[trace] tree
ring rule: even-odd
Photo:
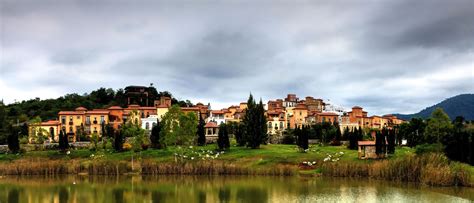
[[[408,126],[407,134],[406,135],[407,141],[407,145],[410,147],[414,147],[419,144],[423,143],[425,139],[424,138],[426,123],[420,118],[412,118],[409,123]]]
[[[348,134],[349,144],[348,148],[354,150],[358,148],[358,140],[357,131],[358,131],[356,127],[353,131],[348,131]]]
[[[242,123],[237,123],[235,127],[235,138],[238,146],[245,146],[246,144],[246,140],[244,136],[245,128],[245,127]]]
[[[200,117],[199,115],[199,123],[197,127],[197,142],[198,146],[204,146],[206,144],[205,129],[205,122],[201,115]]]
[[[349,132],[350,134],[349,129],[348,127],[345,127],[343,132],[341,140],[348,140],[349,138]]]
[[[177,105],[173,105],[166,114],[162,117],[162,128],[160,132],[160,142],[164,148],[169,145],[188,145],[192,144],[196,135],[197,131],[198,120],[196,114],[192,112],[185,114],[181,111],[181,108]]]
[[[124,141],[123,137],[122,132],[121,130],[116,130],[118,131],[114,131],[114,148],[116,152],[119,152],[123,150],[123,145]]]
[[[244,138],[246,142],[247,147],[254,149],[259,148],[260,144],[264,144],[267,140],[268,135],[267,134],[267,122],[266,118],[264,114],[264,108],[261,99],[258,105],[253,98],[252,94],[250,94],[247,104],[247,108],[245,112],[245,115],[243,119],[243,123],[245,127]]]
[[[230,145],[228,133],[228,131],[227,127],[225,123],[223,123],[219,125],[219,129],[217,143],[219,150],[225,150],[229,149]]]
[[[300,127],[302,128],[296,128],[295,130],[295,134],[297,138],[297,144],[300,150],[304,152],[309,148],[309,140],[308,142],[309,136],[308,127],[304,126]]]
[[[385,138],[386,128],[382,129],[382,132],[378,131],[376,133],[376,137],[375,142],[376,146],[376,153],[378,157],[382,157],[385,153],[385,142],[386,142]]]
[[[395,129],[390,129],[389,131],[388,129],[387,138],[387,144],[388,142],[387,149],[387,153],[390,154],[394,154],[395,152],[395,135],[396,137],[395,133],[396,133]]]
[[[157,149],[161,148],[160,139],[161,124],[158,120],[156,125],[152,127],[152,130],[150,135],[151,147]]]
[[[20,149],[19,138],[18,139],[19,130],[11,125],[10,124],[9,130],[9,134],[7,138],[8,147],[11,152],[14,153],[18,153]]]
[[[333,139],[331,144],[337,146],[341,145],[340,140],[341,142],[341,137],[342,137],[340,128],[338,123],[336,122],[334,122],[333,129],[335,128],[335,134],[334,139]]]
[[[428,143],[441,143],[441,139],[443,139],[443,137],[448,136],[451,132],[453,128],[453,126],[449,117],[441,108],[437,108],[432,114],[431,118],[428,121],[428,123],[426,127],[425,137],[425,141]]]
[[[67,149],[69,144],[68,143],[67,135],[65,134],[63,130],[61,130],[59,134],[59,149],[61,152],[65,152]]]

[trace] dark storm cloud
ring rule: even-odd
[[[88,92],[99,87],[121,88],[127,85],[147,85],[152,82],[160,90],[168,90],[181,99],[190,99],[196,102],[213,103],[216,108],[245,101],[250,92],[264,100],[282,98],[288,93],[295,93],[302,98],[307,95],[328,99],[347,108],[356,105],[365,106],[369,112],[378,114],[398,112],[407,113],[413,112],[453,95],[473,91],[474,26],[474,2],[467,0],[441,1],[365,1],[361,2],[347,1],[199,1],[87,1],[17,1],[3,0],[1,4],[1,71],[0,85],[3,99],[8,102],[40,96],[44,98],[54,97],[73,92]]]

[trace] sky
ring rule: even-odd
[[[153,85],[160,91],[169,90],[176,98],[211,104],[212,108],[216,109],[246,101],[250,93],[266,102],[270,99],[284,98],[287,93],[295,93],[301,98],[313,96],[347,108],[357,105],[362,106],[369,114],[414,113],[454,95],[474,92],[474,0],[419,0],[377,1],[373,0],[351,1],[302,1],[277,1],[243,0],[239,1],[175,0],[171,1],[73,0],[0,0],[0,99],[7,103],[40,97],[41,99],[54,98],[70,93],[87,93],[100,87],[123,88],[128,85]]]

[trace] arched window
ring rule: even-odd
[[[272,128],[272,123],[270,121],[268,124],[268,128]]]

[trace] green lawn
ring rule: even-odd
[[[251,149],[244,147],[238,147],[233,143],[230,149],[223,154],[219,156],[219,160],[234,162],[238,162],[243,164],[263,166],[270,164],[296,164],[305,161],[312,161],[321,162],[329,155],[333,156],[336,154],[340,160],[351,161],[365,161],[357,159],[357,150],[350,150],[343,146],[325,146],[311,145],[309,150],[305,153],[299,151],[296,145],[289,145],[275,144],[263,145],[258,149]],[[20,155],[10,154],[0,154],[0,161],[8,161],[25,158],[71,159],[89,159],[93,158],[91,155],[111,160],[131,160],[132,156],[136,159],[138,158],[162,161],[174,160],[174,153],[180,151],[175,147],[169,147],[166,149],[149,149],[144,151],[138,152],[129,151],[117,153],[110,149],[106,150],[92,151],[87,149],[75,150],[71,150],[68,155],[53,150],[45,151],[31,151]],[[396,149],[396,153],[391,157],[398,157],[414,153],[411,148],[404,147]],[[194,147],[188,150],[197,151],[215,151],[216,144],[199,147]]]

